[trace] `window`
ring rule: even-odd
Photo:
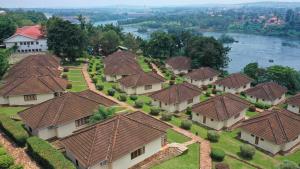
[[[15,43],[15,46],[17,46],[17,43]]]
[[[233,117],[236,119],[240,117],[240,113],[236,115]]]
[[[21,52],[24,52],[24,50],[21,50]]]
[[[41,51],[41,49],[38,50]]]
[[[193,103],[193,99],[189,99],[188,101],[188,105],[189,104]]]
[[[262,138],[259,139],[262,141],[264,141],[264,139]]]
[[[196,113],[197,116],[199,116],[199,113]]]
[[[152,89],[152,85],[146,85],[145,88],[145,90],[149,90]]]
[[[100,162],[100,166],[104,166],[107,165],[107,160],[102,161]]]
[[[54,92],[54,97],[57,97],[61,95],[61,93],[60,92],[56,92],[55,94]]]
[[[211,81],[214,79],[212,78],[208,79]]]
[[[141,147],[143,148],[140,148],[131,153],[131,159],[133,159],[145,153],[145,147]]]
[[[23,42],[20,42],[20,45],[23,45]]]
[[[86,117],[79,119],[75,121],[75,126],[77,127],[87,124],[89,122],[89,118],[91,117],[87,116],[89,117]]]
[[[39,43],[40,42],[36,42],[37,46]]]
[[[27,52],[27,49],[24,51]]]
[[[246,86],[245,84],[244,88],[248,87]]]
[[[30,42],[27,42],[27,45],[30,45]]]
[[[75,159],[76,166],[79,166],[78,160]]]
[[[30,127],[28,127],[29,131],[32,132],[32,128]]]
[[[30,52],[31,52],[31,49],[27,50]]]
[[[37,98],[35,94],[31,95],[24,95],[24,101],[30,101],[37,100]]]
[[[18,50],[19,53],[22,51]]]
[[[31,42],[31,45],[35,44],[33,43],[35,42]]]
[[[214,119],[211,119],[211,121],[214,121]]]
[[[251,134],[252,137],[255,137],[253,136],[255,135]]]

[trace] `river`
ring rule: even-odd
[[[267,67],[273,65],[282,65],[292,67],[296,69],[296,70],[300,70],[300,40],[296,40],[284,38],[276,37],[265,36],[245,34],[235,33],[227,33],[239,42],[227,45],[232,48],[228,54],[231,60],[227,70],[231,73],[241,71],[242,68],[249,63],[254,62],[258,62],[261,67]],[[138,33],[137,31],[138,27],[130,26],[123,26],[123,32],[130,32],[145,39],[148,39],[151,33],[156,30],[151,30],[146,33]],[[212,36],[217,38],[222,34],[215,32],[206,32],[202,34],[205,36]],[[94,23],[96,25],[112,23],[117,24],[117,21],[106,21]],[[274,61],[271,64],[270,60]]]

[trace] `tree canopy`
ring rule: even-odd
[[[103,32],[101,37],[100,40],[102,50],[105,55],[111,54],[111,53],[115,51],[120,44],[120,37],[114,30],[110,30],[106,32]]]
[[[9,66],[9,63],[8,58],[10,54],[10,50],[4,49],[0,49],[0,80],[1,78],[5,73]]]

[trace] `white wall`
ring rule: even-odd
[[[47,51],[48,49],[47,44],[47,40],[45,39],[37,39],[39,40],[31,39],[31,38],[19,35],[18,35],[16,36],[15,36],[6,40],[5,42],[6,48],[10,48],[16,45],[16,43],[18,47],[17,51],[22,53],[26,51],[24,50],[27,50],[27,52],[37,52],[36,49],[38,49],[40,51]],[[20,42],[31,42],[30,43],[29,45],[25,44],[27,45],[23,44],[21,46]],[[32,45],[31,43],[32,41],[33,43]],[[38,41],[38,45],[37,43]],[[30,50],[32,51],[29,51]]]
[[[9,102],[8,98],[1,96],[0,97],[0,105],[4,105],[9,104]]]
[[[123,77],[120,75],[113,76],[107,75],[105,75],[105,77],[106,81],[111,82],[115,82]]]
[[[199,87],[200,88],[204,85],[208,85],[213,83],[218,80],[218,76],[216,76],[211,79],[213,80],[208,79],[202,80],[192,80],[191,78],[187,77],[186,78],[188,82]]]
[[[256,97],[248,95],[246,95],[246,98],[252,102],[252,103],[256,103],[257,102],[262,103],[268,105],[276,105],[283,101],[285,98],[285,94],[281,96],[281,97],[274,100],[267,100],[258,98],[258,100]]]
[[[52,128],[46,128],[38,129],[37,131],[33,131],[33,133],[31,134],[35,135],[44,140],[46,140],[57,136],[56,128],[54,127]]]
[[[128,87],[128,88],[120,84],[120,86],[121,90],[122,90],[128,94],[130,95],[135,94],[139,94],[137,95],[142,94],[149,93],[161,90],[162,88],[162,84],[164,83],[159,83],[155,84],[152,84],[152,89],[146,90],[145,91],[145,86],[140,86],[132,88],[133,87]]]
[[[187,68],[186,70],[183,70],[173,69],[170,65],[166,64],[166,68],[167,68],[172,71],[175,75],[182,74],[187,74],[188,72]]]
[[[290,104],[288,104],[287,110],[288,110],[297,114],[300,114],[300,110],[298,106],[294,106]]]
[[[38,104],[40,103],[51,99],[54,98],[54,93],[51,93],[47,94],[38,94],[36,95],[37,99],[38,100],[26,101],[25,102],[24,97],[23,95],[19,96],[10,96],[8,97],[9,103],[9,105],[29,105]]]
[[[239,88],[231,88],[225,87],[225,91],[224,88],[224,86],[220,85],[216,85],[216,90],[225,92],[234,94],[243,92],[244,91],[250,88],[251,86],[251,85],[249,82],[245,87],[243,86]]]

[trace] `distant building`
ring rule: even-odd
[[[287,100],[286,102],[288,106],[287,107],[288,110],[297,114],[300,115],[300,93],[288,99]]]
[[[21,53],[34,52],[40,52],[47,51],[48,47],[47,45],[47,41],[43,33],[42,28],[40,25],[36,25],[34,26],[25,26],[21,28],[18,28],[14,35],[4,40],[4,44],[6,45],[6,48],[11,48],[15,46],[17,46],[17,52]]]
[[[167,60],[166,63],[166,68],[170,69],[173,73],[177,75],[178,74],[184,74],[188,73],[189,69],[191,69],[191,59],[187,57],[181,56],[175,56],[177,57],[172,57]]]
[[[239,73],[234,73],[223,79],[216,81],[216,90],[220,91],[234,94],[242,92],[250,88],[251,87],[251,83],[253,80],[247,76]]]
[[[2,10],[0,10],[0,15],[5,15],[6,13],[6,11]]]
[[[208,85],[214,83],[218,78],[219,72],[209,67],[202,67],[198,69],[196,69],[192,71],[186,75],[186,78],[188,82],[199,87],[202,87],[204,85]]]

